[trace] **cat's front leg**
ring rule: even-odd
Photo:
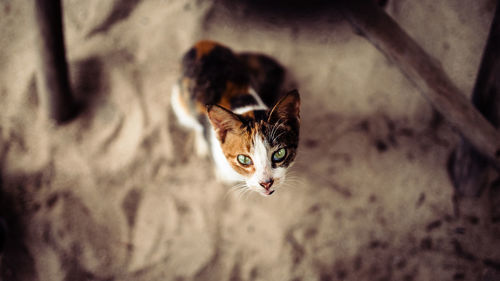
[[[200,123],[192,114],[187,108],[186,101],[182,99],[180,86],[178,84],[174,84],[172,88],[171,99],[171,106],[176,117],[180,125],[185,128],[190,129],[194,132],[194,147],[196,155],[201,158],[204,158],[208,156],[209,150],[208,144],[204,136],[204,128]]]

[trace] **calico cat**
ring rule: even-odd
[[[285,69],[274,60],[264,55],[249,53],[236,53],[219,43],[204,40],[195,44],[182,58],[182,75],[177,84],[173,87],[171,104],[179,123],[195,132],[195,150],[200,157],[211,155],[216,167],[217,179],[227,183],[245,182],[246,187],[265,196],[271,195],[285,180],[286,172],[293,162],[298,148],[300,119],[300,98],[297,89],[284,94],[282,89],[285,78]]]

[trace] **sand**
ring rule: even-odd
[[[401,71],[329,7],[280,7],[263,11],[259,5],[217,1],[160,0],[142,1],[83,1],[63,0],[67,51],[74,94],[85,108],[73,122],[57,127],[47,121],[37,96],[35,75],[34,24],[29,1],[1,1],[0,6],[0,159],[1,179],[0,215],[8,223],[9,237],[0,261],[1,280],[145,280],[267,280],[286,281],[331,280],[473,280],[500,277],[500,223],[492,219],[492,189],[487,187],[480,198],[463,198],[458,205],[445,165],[460,137],[433,109]],[[193,155],[193,136],[177,125],[169,107],[170,88],[178,76],[180,55],[202,37],[219,41],[238,51],[258,51],[273,56],[287,68],[296,82],[302,98],[301,145],[289,183],[267,199],[257,194],[241,194],[215,181],[210,161]],[[494,11],[495,1],[403,1],[389,1],[386,11],[438,61],[463,93],[471,93]]]

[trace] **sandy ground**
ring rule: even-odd
[[[492,217],[492,210],[498,207],[491,197],[493,189],[487,188],[480,198],[462,199],[455,205],[446,166],[449,155],[459,139],[453,129],[437,115],[409,80],[373,46],[351,28],[336,11],[328,7],[279,7],[267,10],[252,4],[238,5],[230,1],[151,0],[147,1],[87,1],[65,0],[64,4],[66,41],[74,93],[85,109],[72,123],[57,127],[47,124],[37,96],[35,80],[34,23],[27,1],[0,1],[0,157],[1,184],[0,213],[9,226],[9,238],[0,262],[1,280],[140,280],[232,280],[320,281],[335,280],[481,280],[494,280],[500,270],[500,222]],[[204,38],[220,41],[238,51],[259,51],[278,58],[296,80],[302,96],[301,145],[289,184],[267,199],[255,194],[241,194],[215,182],[210,161],[193,156],[193,136],[178,127],[169,108],[170,88],[177,77],[180,55],[197,40]],[[493,0],[465,1],[389,1],[386,11],[438,61],[464,93],[471,93],[495,5]]]

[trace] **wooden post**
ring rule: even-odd
[[[58,123],[62,123],[72,118],[76,113],[76,108],[74,100],[71,94],[65,52],[63,29],[61,6],[60,0],[34,0],[34,12],[37,26],[36,31],[37,57],[38,61],[37,70],[37,88],[42,106],[51,118]]]
[[[481,114],[468,100],[466,96],[457,88],[436,61],[435,61],[389,16],[372,0],[340,0],[340,9],[352,25],[363,33],[365,37],[393,61],[426,98],[461,134],[474,148],[488,159],[496,168],[500,170],[500,133]]]
[[[500,124],[500,5],[497,5],[490,32],[477,77],[473,93],[472,100],[475,106],[494,126],[498,128]],[[450,160],[450,174],[456,189],[458,195],[465,196],[479,196],[485,184],[489,170],[487,160],[480,154],[466,141],[462,140],[461,144],[457,148]]]
[[[7,240],[7,225],[5,221],[1,216],[0,218],[0,254],[2,253],[6,244]],[[1,266],[1,262],[0,264]]]
[[[7,228],[3,218],[1,216],[0,219],[0,254],[2,253],[7,239]]]

